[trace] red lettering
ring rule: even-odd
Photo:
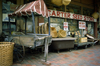
[[[90,17],[90,21],[94,21],[94,18]]]
[[[64,28],[68,28],[68,26],[64,26]]]
[[[56,16],[55,11],[54,10],[52,13],[52,17],[53,15]]]
[[[78,23],[81,24],[81,22]]]
[[[64,13],[64,17],[66,18],[66,13]]]
[[[86,20],[86,16],[84,16],[84,20]]]
[[[84,24],[83,21],[82,24]]]
[[[87,19],[85,20],[89,21],[90,19],[87,15]]]
[[[73,14],[73,19],[77,19],[77,15],[75,14]]]
[[[61,12],[62,16],[60,17],[63,17],[63,12]]]
[[[51,17],[50,11],[51,13],[51,10],[48,10]]]
[[[78,19],[81,20],[82,20],[82,15],[78,15]]]
[[[65,22],[64,25],[67,25]]]
[[[61,12],[57,11],[57,16],[60,17],[60,13]]]
[[[67,16],[65,17],[70,18],[70,13],[67,13]]]

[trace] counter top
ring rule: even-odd
[[[75,40],[77,38],[70,37],[66,37],[64,38],[52,38],[52,41],[63,40]]]

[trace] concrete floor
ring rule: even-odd
[[[14,63],[13,66],[100,66],[100,45],[96,45],[93,47],[91,46],[86,49],[83,49],[81,48],[77,50],[73,50],[73,48],[71,52],[70,52],[67,50],[61,50],[60,53],[54,52],[49,52],[48,57],[48,61],[46,62],[43,61],[44,57],[44,53],[39,52],[33,53],[27,53],[27,54],[24,59],[21,63]]]

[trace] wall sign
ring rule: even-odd
[[[64,22],[64,30],[67,31],[68,31],[68,22]]]
[[[5,22],[9,22],[9,19],[8,14],[3,14],[3,16],[2,21]],[[14,18],[10,18],[10,22],[15,22],[15,19]]]
[[[49,10],[50,17],[51,16],[59,17],[66,18],[75,19],[79,20],[83,20],[88,21],[97,22],[97,19],[95,19],[92,17],[82,15],[71,13],[59,11]]]
[[[79,29],[85,29],[86,27],[86,23],[81,21],[79,21]]]

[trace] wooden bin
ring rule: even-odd
[[[79,43],[87,42],[87,37],[81,37],[83,38],[79,38]]]
[[[0,42],[0,66],[12,66],[13,62],[13,51],[14,43],[12,42]]]

